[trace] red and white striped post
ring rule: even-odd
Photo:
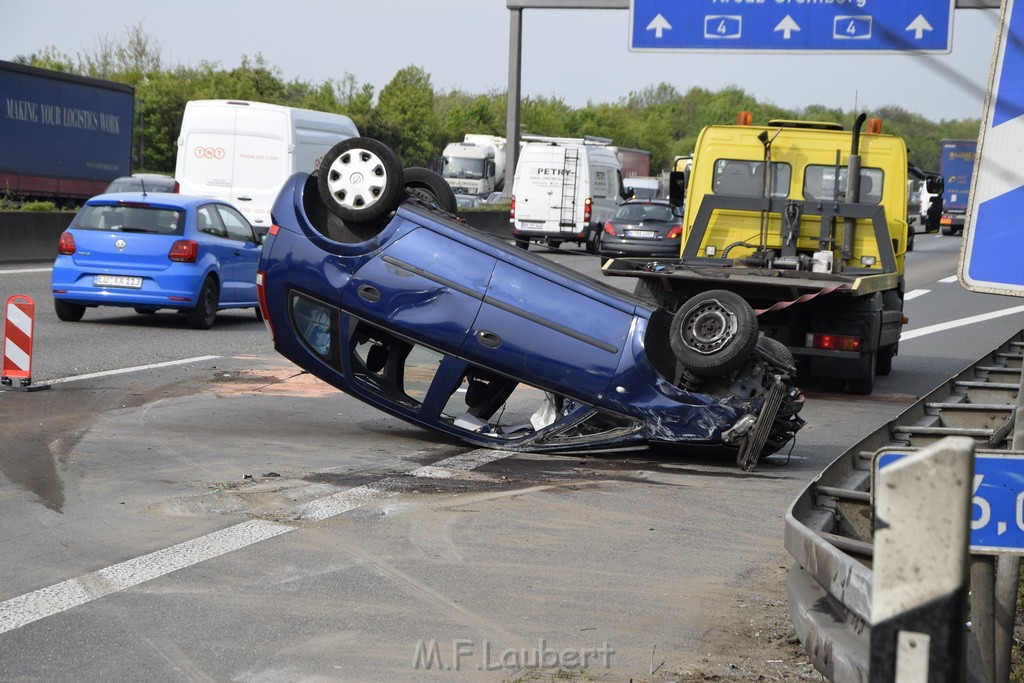
[[[32,388],[31,373],[34,318],[34,302],[31,297],[24,295],[14,295],[6,299],[2,367],[0,374],[0,388],[35,389],[45,389],[50,385],[38,385]],[[15,380],[19,381],[15,387]]]

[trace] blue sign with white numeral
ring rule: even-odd
[[[804,0],[630,0],[630,49],[637,51],[787,51],[885,53],[903,52],[947,53],[951,50],[953,9],[957,0],[835,0],[816,2]]]
[[[976,451],[972,490],[970,549],[973,554],[1024,554],[1024,455],[1014,452]],[[876,453],[874,462],[875,472],[913,452],[909,450],[884,450]]]
[[[1007,0],[997,39],[997,48],[994,55],[992,87],[987,93],[981,131],[975,159],[975,175],[965,227],[959,274],[962,284],[969,290],[1024,297],[1024,234],[1020,228],[1024,213],[1024,64],[1024,10],[1015,13],[1014,0]]]

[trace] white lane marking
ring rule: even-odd
[[[905,294],[904,300],[908,301],[928,293],[932,290],[922,289],[917,289]]]
[[[0,275],[33,273],[50,272],[52,271],[52,267],[47,267],[45,268],[33,268],[13,269],[9,270],[5,269],[0,269]]]
[[[999,318],[1024,312],[1024,305],[961,319],[938,324],[903,333],[901,334],[900,341],[905,341],[919,337],[960,327]]]
[[[31,623],[167,574],[295,530],[296,526],[262,520],[251,520],[72,579],[0,602],[0,634],[16,629]],[[400,493],[399,483],[404,475],[394,475],[382,479],[376,483],[355,487],[331,496],[308,503],[298,508],[302,519],[321,520]],[[449,472],[468,471],[515,454],[507,451],[479,450],[441,460],[436,463],[409,471],[410,476],[428,476],[431,470]]]
[[[959,280],[957,275],[953,275],[948,277],[938,280],[939,283],[955,283]]]
[[[151,364],[85,374],[49,380],[48,383],[53,384],[84,380],[133,372],[174,366],[183,364],[207,361],[220,358],[220,356],[214,355],[210,355]]]
[[[38,620],[172,572],[295,529],[295,527],[259,520],[253,520],[188,541],[29,593],[8,600],[0,604],[0,633],[10,631]]]

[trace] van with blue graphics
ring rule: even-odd
[[[596,239],[604,223],[613,217],[625,194],[619,160],[610,146],[611,140],[603,138],[562,138],[535,136],[524,136],[513,183],[511,212],[512,234],[518,246],[526,250],[531,242],[543,243],[554,249],[566,241],[585,245],[588,253],[597,253]]]

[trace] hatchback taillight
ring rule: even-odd
[[[176,240],[173,244],[168,254],[170,261],[180,262],[195,263],[197,258],[199,245],[195,240]]]
[[[673,239],[680,238],[682,234],[682,225],[678,226],[671,228],[667,236],[667,239]]]
[[[615,236],[616,232],[612,223],[610,222],[606,222],[603,228],[603,232],[611,236]]]
[[[260,311],[267,328],[271,335],[272,339],[276,339],[275,331],[271,319],[266,300],[265,285],[265,272],[258,270],[256,276],[257,294]]]
[[[72,234],[68,232],[63,232],[59,238],[58,253],[61,255],[73,255],[76,251],[76,246],[74,238]]]

